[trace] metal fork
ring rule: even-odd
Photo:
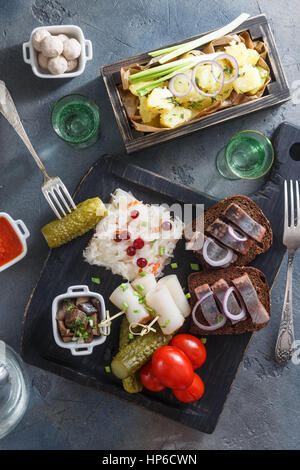
[[[43,194],[57,217],[60,218],[66,215],[66,211],[71,213],[72,209],[76,209],[76,206],[66,187],[59,177],[53,177],[48,174],[44,166],[35,151],[25,131],[11,96],[4,82],[0,80],[0,111],[12,126],[24,143],[28,149],[42,173],[43,175],[43,183],[41,187]]]
[[[275,355],[276,361],[282,365],[286,364],[291,359],[294,349],[294,331],[293,322],[292,299],[292,285],[293,263],[295,253],[300,246],[300,213],[299,190],[298,180],[295,182],[296,194],[296,208],[295,210],[294,197],[294,182],[290,179],[290,197],[288,197],[288,184],[285,179],[284,184],[284,225],[283,244],[288,248],[288,263],[286,285],[282,314],[278,336],[275,349]]]

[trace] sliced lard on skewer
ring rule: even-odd
[[[150,273],[143,276],[145,277],[138,276],[131,284],[134,289],[142,295],[144,295],[156,288],[157,284],[154,274]]]
[[[170,293],[174,301],[182,315],[186,318],[191,312],[191,308],[186,298],[180,283],[176,275],[169,275],[160,279],[157,284],[159,288],[161,286],[166,286]]]
[[[220,311],[215,300],[213,293],[208,284],[203,284],[195,289],[195,293],[198,299],[199,300],[204,299],[200,306],[203,316],[209,325],[216,325],[218,322],[221,315]]]
[[[213,293],[220,303],[222,306],[225,294],[229,287],[228,283],[223,279],[221,279],[217,281],[211,286]],[[231,314],[236,315],[240,314],[241,310],[241,307],[236,299],[235,294],[231,293],[228,298],[227,308]],[[232,324],[235,324],[242,320],[231,320]],[[246,313],[244,318],[245,319],[246,317]]]
[[[246,235],[242,237],[241,233],[236,235],[244,240],[239,240],[234,238],[229,231],[234,229],[220,219],[216,219],[206,230],[209,234],[218,240],[223,244],[228,247],[242,254],[246,254],[250,247],[253,243],[253,240],[249,239]]]
[[[136,292],[129,283],[125,283],[120,285],[114,290],[109,298],[110,301],[121,310],[125,310],[126,316],[129,323],[139,323],[144,324],[148,322],[151,317],[149,313],[146,309],[143,304],[139,303],[139,298]]]
[[[266,230],[263,226],[250,217],[241,207],[233,203],[228,206],[224,212],[224,217],[228,220],[233,223],[246,234],[257,241],[261,242],[265,234]]]
[[[184,322],[184,318],[177,306],[171,294],[166,286],[161,286],[149,292],[146,296],[146,301],[147,305],[153,309],[158,317],[158,322],[162,330],[165,335],[172,334],[180,328]]]
[[[251,317],[253,324],[262,324],[268,322],[270,318],[268,313],[265,308],[262,304],[259,299],[256,291],[248,275],[244,274],[238,278],[232,280],[232,282],[236,289],[237,289],[243,300],[247,310]]]

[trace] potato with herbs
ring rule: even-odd
[[[263,94],[266,84],[271,80],[269,68],[264,60],[266,53],[265,45],[259,41],[252,41],[248,33],[244,32],[239,35],[226,36],[210,43],[205,47],[204,51],[192,50],[181,55],[177,54],[175,59],[162,61],[151,61],[145,66],[132,66],[132,73],[128,67],[125,72],[121,71],[121,77],[127,76],[126,80],[122,78],[123,90],[134,95],[136,102],[136,113],[132,112],[132,100],[127,99],[131,106],[130,119],[135,128],[143,132],[151,132],[165,128],[174,128],[223,108],[237,105],[259,97]],[[126,110],[127,97],[125,92],[122,97]]]

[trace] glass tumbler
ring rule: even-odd
[[[216,158],[216,165],[220,174],[227,179],[235,180],[236,179],[256,179],[265,175],[270,169],[274,160],[274,152],[272,144],[269,139],[258,131],[246,130],[236,134],[230,139],[225,148],[221,149]]]
[[[0,341],[0,439],[7,435],[11,431],[12,431],[22,418],[27,408],[29,400],[29,380],[21,358],[16,353],[16,352],[2,341]]]
[[[54,104],[51,114],[51,120],[52,128],[59,137],[66,142],[72,145],[73,148],[84,148],[89,147],[97,141],[99,136],[100,118],[99,109],[97,105],[88,97],[78,94],[71,94],[63,97]]]

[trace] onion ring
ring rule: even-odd
[[[210,243],[214,242],[211,238],[207,238],[204,243],[202,251],[202,255],[207,264],[208,264],[213,267],[223,266],[226,264],[230,263],[232,260],[233,255],[233,251],[229,248],[228,247],[224,247],[224,249],[227,249],[227,253],[224,258],[218,261],[216,261],[210,258],[207,252],[207,249]]]
[[[183,97],[190,93],[192,89],[193,85],[190,78],[185,74],[183,73],[178,73],[171,78],[168,84],[168,87],[170,91],[174,96],[179,97]],[[187,92],[180,93],[176,91],[174,87],[174,83],[177,77],[183,77],[189,83],[189,87]]]
[[[222,304],[223,311],[226,316],[227,317],[231,320],[236,321],[240,321],[246,318],[246,311],[244,306],[242,302],[242,304],[240,313],[235,315],[229,312],[227,305],[229,297],[233,292],[237,295],[241,303],[241,299],[237,291],[234,287],[229,287],[225,293]]]
[[[241,237],[239,236],[239,232],[237,232],[230,224],[228,227],[228,232],[231,237],[235,240],[241,242],[248,240],[248,237],[245,235]]]
[[[227,81],[224,80],[223,82],[223,86],[226,84],[228,84],[234,81],[238,78],[239,72],[239,68],[238,63],[235,57],[229,54],[223,53],[221,53],[215,60],[215,61],[224,58],[228,59],[230,62],[234,64],[235,72],[235,73],[234,77]],[[215,76],[213,68],[212,69],[212,73],[214,77],[215,80],[219,83],[221,83],[221,81]]]
[[[204,325],[199,322],[196,318],[196,313],[199,306],[208,296],[212,295],[212,293],[209,293],[205,295],[204,294],[203,298],[199,299],[194,306],[192,312],[192,317],[195,324],[201,329],[205,331],[214,331],[220,328],[225,324],[227,320],[226,316],[220,313],[220,317],[222,317],[222,321],[214,325]]]
[[[207,60],[203,59],[202,61],[199,61],[193,69],[192,73],[192,77],[191,77],[194,88],[200,93],[206,96],[210,97],[214,97],[218,95],[222,90],[224,85],[224,71],[220,64],[219,64],[214,60]],[[220,89],[216,92],[212,94],[207,93],[202,90],[197,86],[196,79],[196,73],[199,66],[205,64],[209,64],[214,65],[218,67],[222,74],[222,81],[215,80],[222,84],[221,85]],[[213,71],[213,66],[212,69]]]

